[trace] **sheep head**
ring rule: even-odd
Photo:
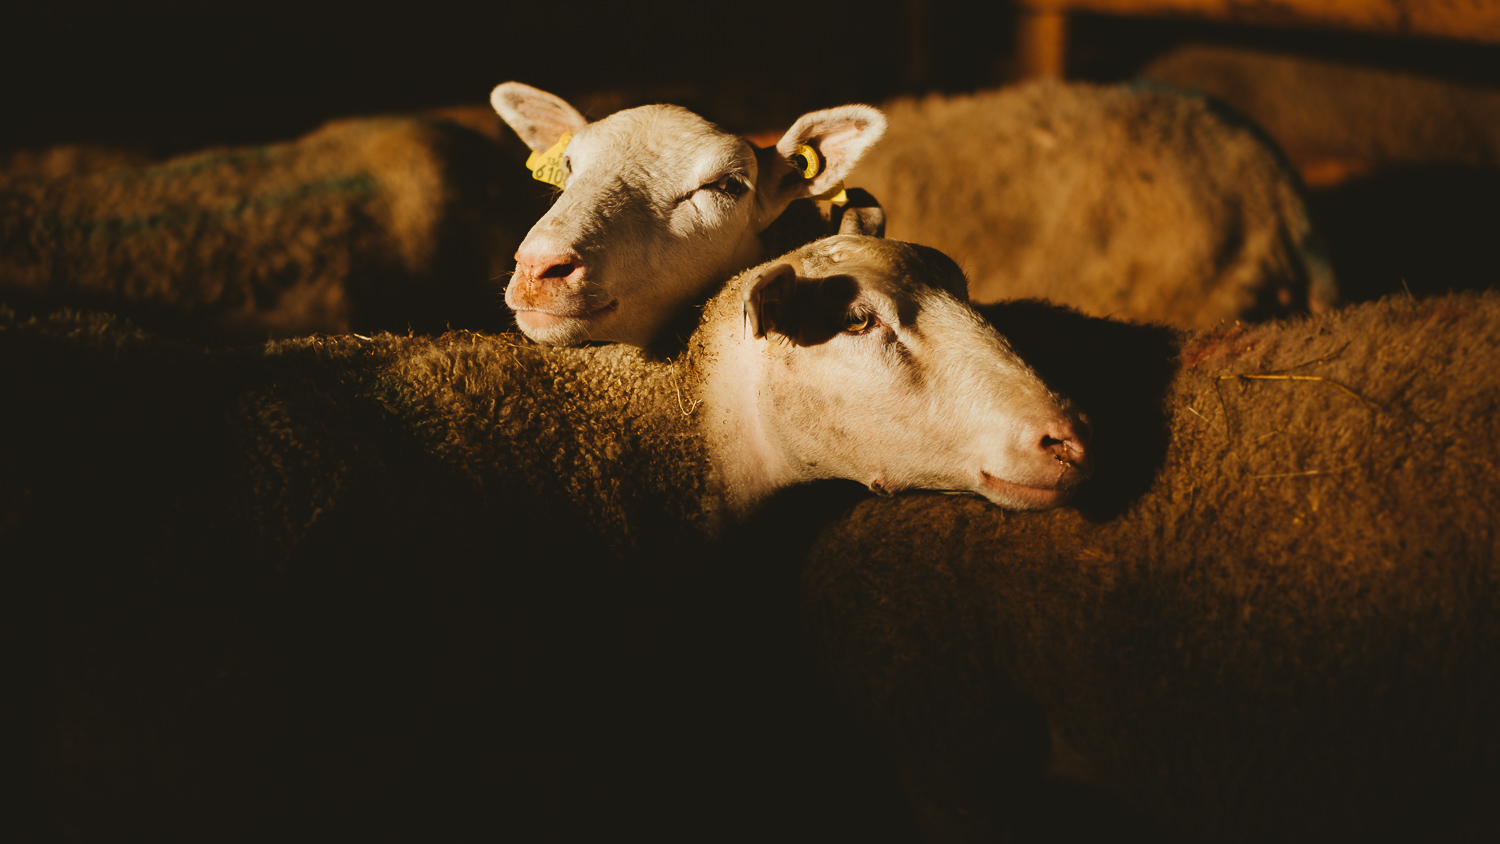
[[[782,472],[793,481],[835,477],[854,479],[881,493],[922,488],[975,494],[1010,509],[1041,509],[1063,503],[1091,469],[1088,425],[1067,400],[1053,392],[998,332],[967,304],[965,276],[950,258],[930,248],[876,238],[839,235],[812,244],[746,274],[732,290],[741,310],[734,363],[721,366],[719,390],[740,406],[753,405],[755,418],[731,434],[756,444],[759,471]]]
[[[883,115],[873,107],[852,105],[802,115],[773,148],[761,149],[681,107],[657,105],[628,109],[591,124],[562,98],[510,81],[495,88],[491,104],[531,149],[547,158],[548,178],[564,188],[552,208],[531,230],[516,253],[517,267],[505,294],[522,331],[537,342],[562,345],[609,340],[648,348],[686,307],[701,303],[714,287],[763,258],[759,235],[795,200],[833,191],[886,126]]]

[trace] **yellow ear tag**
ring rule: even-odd
[[[844,184],[841,181],[828,190],[812,198],[819,200],[825,200],[840,204],[848,202],[848,198]]]
[[[804,144],[798,146],[791,158],[791,163],[801,174],[803,178],[809,180],[820,174],[823,170],[823,162],[818,152],[809,145]],[[838,203],[848,202],[844,184],[840,181],[828,190],[813,197],[817,200],[826,200]]]
[[[791,163],[801,174],[803,178],[809,180],[817,176],[823,169],[823,162],[817,151],[809,145],[803,144],[798,146],[791,158]]]
[[[555,145],[544,152],[534,152],[527,158],[526,165],[532,173],[534,178],[561,188],[566,188],[567,175],[562,165],[563,156],[572,137],[571,133],[563,133]]]

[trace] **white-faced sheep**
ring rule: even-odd
[[[516,270],[505,293],[521,331],[538,342],[563,345],[591,341],[618,341],[645,348],[677,341],[672,331],[691,326],[694,307],[711,295],[714,287],[743,269],[828,232],[811,198],[834,192],[886,126],[882,114],[868,106],[851,105],[808,113],[798,119],[773,148],[759,148],[679,106],[654,105],[628,109],[591,124],[562,98],[515,81],[494,88],[492,106],[536,154],[539,177],[565,187],[552,209],[532,227],[516,254]]]
[[[882,104],[890,125],[882,141],[860,162],[860,181],[885,207],[891,237],[934,245],[964,266],[975,302],[1039,296],[1093,313],[1208,328],[1223,320],[1260,319],[1329,306],[1337,298],[1331,272],[1309,223],[1298,177],[1260,132],[1203,99],[1152,88],[1042,82],[970,95],[902,99]]]
[[[964,302],[962,273],[941,253],[875,237],[825,239],[742,275],[711,302],[687,352],[668,362],[623,345],[578,349],[541,348],[507,335],[312,337],[209,353],[124,330],[105,317],[7,323],[0,330],[0,442],[0,542],[6,549],[20,677],[13,688],[28,691],[11,740],[29,750],[39,830],[48,837],[259,840],[285,832],[381,839],[491,837],[596,841],[614,826],[598,815],[649,788],[652,754],[626,767],[602,747],[640,730],[653,644],[685,582],[775,490],[823,477],[849,478],[881,491],[920,487],[970,492],[1006,507],[1057,505],[1088,472],[1087,427]],[[598,783],[600,757],[622,766],[610,782]],[[560,793],[587,805],[558,807]]]
[[[1070,392],[1095,423],[1096,475],[1067,510],[1018,515],[924,495],[866,502],[821,537],[804,574],[804,612],[822,669],[840,696],[895,760],[931,841],[987,841],[1008,826],[1016,840],[1098,840],[1065,833],[1079,812],[1038,817],[1031,808],[1049,747],[1119,794],[1163,840],[1218,842],[1489,840],[1495,830],[1475,818],[1500,787],[1500,519],[1500,295],[1486,292],[1420,300],[1391,298],[1320,317],[1179,337],[1159,329],[1087,319],[1027,303],[984,309],[1043,375]]]
[[[122,313],[155,330],[215,341],[247,341],[315,332],[406,330],[440,332],[448,326],[502,329],[508,322],[495,283],[510,252],[541,205],[527,202],[529,181],[488,138],[449,121],[413,117],[335,121],[298,140],[261,147],[212,150],[153,164],[99,169],[56,177],[0,175],[0,288],[10,304],[41,312],[61,306],[95,308]]]

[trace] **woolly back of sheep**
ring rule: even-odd
[[[637,701],[656,675],[654,643],[672,615],[688,573],[706,565],[702,450],[690,433],[691,373],[662,365],[643,378],[634,349],[540,350],[508,335],[317,337],[212,353],[123,329],[107,318],[82,317],[0,328],[3,383],[0,541],[11,569],[7,616],[28,633],[16,656],[23,720],[57,726],[10,736],[20,773],[38,791],[42,830],[99,840],[135,830],[152,838],[263,839],[285,833],[278,818],[333,825],[377,837],[459,836],[465,828],[567,830],[599,820],[590,813],[558,814],[540,808],[567,784],[582,789],[642,715]],[[629,423],[644,414],[662,420],[648,429]]]
[[[823,535],[802,584],[804,607],[822,663],[849,706],[908,772],[948,771],[928,792],[979,819],[1025,799],[993,787],[994,770],[1009,770],[1012,784],[1040,774],[1037,757],[1021,749],[1047,746],[1047,728],[1152,822],[1190,841],[1447,840],[1500,779],[1500,446],[1500,293],[1417,300],[1393,298],[1317,318],[1175,338],[1156,329],[1075,318],[1023,304],[988,309],[1041,371],[1069,391],[1095,422],[1098,471],[1073,508],[1022,516],[926,495],[866,502]],[[1038,822],[1055,836],[1062,821]]]
[[[333,122],[295,141],[259,147],[211,150],[156,164],[104,168],[57,177],[27,176],[0,177],[0,287],[9,302],[41,311],[62,306],[101,308],[128,315],[156,330],[214,341],[240,341],[308,333],[413,329],[436,333],[447,327],[502,328],[507,318],[497,280],[542,196],[491,140],[454,122],[411,118],[379,118]]]
[[[1226,319],[1262,319],[1326,306],[1338,299],[1331,272],[1307,216],[1298,176],[1261,132],[1199,97],[1157,89],[1045,82],[967,95],[894,100],[883,105],[890,124],[886,134],[861,163],[856,182],[882,201],[891,237],[929,244],[954,257],[970,276],[973,301],[1042,297],[1092,313],[1206,328]]]
[[[1384,68],[1233,47],[1193,45],[1169,51],[1143,68],[1142,75],[1169,84],[1203,91],[1228,102],[1271,132],[1288,151],[1301,158],[1321,158],[1366,166],[1444,163],[1500,167],[1500,91],[1478,84],[1466,84]]]

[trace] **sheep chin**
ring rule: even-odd
[[[557,314],[537,309],[519,309],[515,311],[516,322],[522,333],[534,341],[546,345],[574,345],[592,340],[597,321],[614,313],[618,308],[618,300],[612,300],[608,305],[590,312],[581,314]]]
[[[1071,484],[1052,487],[1037,487],[1004,480],[981,469],[980,476],[980,488],[971,491],[1002,508],[1013,510],[1041,510],[1056,507],[1066,502],[1072,495],[1076,485]]]

